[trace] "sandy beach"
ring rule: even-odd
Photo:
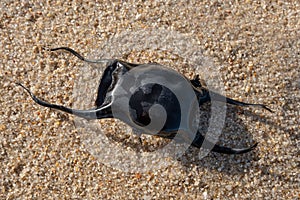
[[[272,199],[300,199],[300,158],[299,154],[300,90],[300,3],[296,1],[219,1],[112,1],[46,1],[36,2],[3,0],[0,4],[0,58],[0,133],[0,199]],[[49,52],[46,48],[70,47],[89,59],[120,59],[128,62],[139,63],[155,62],[173,68],[191,79],[196,74],[207,80],[211,70],[218,79],[226,96],[241,101],[268,105],[273,113],[254,107],[240,107],[228,105],[218,144],[240,148],[258,142],[258,146],[251,152],[240,155],[227,155],[211,152],[200,160],[197,148],[190,148],[179,160],[171,158],[161,161],[159,166],[152,159],[141,165],[130,165],[131,157],[138,152],[143,156],[145,152],[152,152],[169,140],[152,136],[142,136],[142,144],[125,124],[115,120],[97,120],[92,126],[81,128],[77,119],[71,115],[37,105],[23,89],[14,83],[21,82],[37,96],[50,102],[74,108],[91,108],[95,99],[96,88],[104,67],[88,65],[66,51]],[[102,146],[102,141],[109,141],[108,146]],[[103,131],[102,138],[97,134]]]

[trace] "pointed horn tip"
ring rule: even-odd
[[[269,108],[265,105],[262,105],[262,107],[272,113],[274,113],[274,111]]]
[[[258,146],[258,142],[257,142],[249,148],[252,150],[254,149]]]
[[[19,82],[15,82],[15,84],[18,86],[22,86],[20,87],[25,88],[25,86]]]
[[[262,108],[272,113],[274,113],[274,111],[269,108],[269,107],[264,104],[252,104],[252,105],[261,107]]]
[[[249,152],[254,150],[258,145],[258,143],[256,143],[254,144],[248,148],[241,151],[234,153],[237,154],[241,154]]]
[[[32,94],[30,90],[22,84],[19,82],[14,83],[18,86],[20,86],[25,90],[32,96]]]
[[[254,150],[258,145],[257,141],[255,144],[254,144],[244,151],[236,153],[239,154],[246,153]]]

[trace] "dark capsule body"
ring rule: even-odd
[[[167,117],[165,125],[163,129],[178,129],[180,125],[181,113],[180,105],[178,100],[172,91],[165,87],[161,85],[157,84],[148,84],[138,88],[138,89],[131,97],[129,103],[131,117],[134,119],[134,122],[141,126],[145,126],[150,124],[151,120],[149,114],[149,110],[153,105],[158,104],[162,106],[165,110],[167,114]],[[159,115],[154,117],[160,117]]]

